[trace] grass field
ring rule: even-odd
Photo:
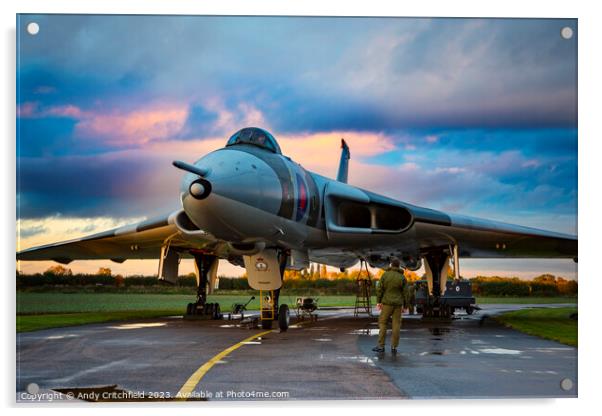
[[[181,314],[185,312],[186,304],[194,300],[194,294],[174,294],[90,293],[57,293],[17,292],[17,332],[40,329],[92,323]],[[576,303],[576,298],[532,298],[480,298],[477,303],[535,303]],[[233,303],[245,303],[251,295],[214,295],[208,297],[208,302],[219,302],[223,312],[229,312]],[[353,306],[355,299],[353,295],[328,296],[318,296],[320,306]],[[295,304],[296,296],[285,295],[281,295],[281,303]],[[249,305],[250,310],[259,308],[258,295]]]
[[[17,292],[17,314],[36,314],[82,312],[128,311],[162,309],[175,309],[183,313],[188,302],[193,302],[195,298],[192,293],[187,295],[175,294],[126,294],[104,293],[47,293]],[[229,311],[233,303],[246,303],[252,295],[209,295],[208,302],[219,302],[223,312]],[[356,297],[350,295],[341,296],[318,296],[319,306],[353,306]],[[296,296],[282,295],[280,299],[281,303],[295,304]],[[249,304],[248,309],[259,309],[259,295]]]
[[[557,341],[572,346],[577,346],[578,342],[577,331],[578,327],[578,323],[576,319],[570,319],[569,316],[577,311],[577,307],[567,307],[565,308],[538,308],[509,312],[495,318],[500,322],[522,332],[540,337]]]
[[[184,311],[187,303],[194,301],[194,294],[136,294],[126,293],[122,294],[114,293],[51,293],[17,292],[17,314],[24,314],[115,311],[125,311],[163,309],[178,309]],[[512,303],[524,304],[561,303],[576,303],[576,298],[556,297],[526,297],[524,298],[477,298],[477,304]],[[228,311],[234,303],[244,303],[250,299],[251,295],[209,295],[209,302],[219,302],[223,311]],[[353,295],[318,296],[320,306],[353,306],[355,299]],[[296,296],[282,294],[281,303],[295,304]],[[249,309],[259,309],[258,294],[255,299],[249,304]]]
[[[79,312],[81,313],[73,313],[25,315],[17,315],[16,322],[16,326],[17,332],[21,332],[79,325],[105,322],[135,319],[153,318],[181,314],[181,308],[177,309],[164,309],[129,311]]]

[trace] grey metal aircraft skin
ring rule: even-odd
[[[225,259],[236,265],[245,265],[243,257],[255,255],[269,249],[287,252],[286,268],[303,269],[312,261],[341,268],[351,267],[361,259],[376,267],[384,267],[393,258],[399,258],[406,267],[416,270],[429,253],[439,252],[459,258],[577,258],[577,237],[569,235],[499,222],[463,216],[417,206],[393,199],[347,184],[349,149],[343,141],[337,181],[308,171],[283,154],[273,136],[265,130],[257,128],[244,128],[232,136],[225,147],[208,154],[192,164],[174,162],[175,166],[185,171],[180,190],[182,208],[165,216],[74,240],[27,249],[17,253],[17,260],[54,260],[65,264],[73,260],[108,259],[120,262],[130,259],[160,259],[169,251],[179,258],[209,256]]]

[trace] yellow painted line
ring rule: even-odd
[[[212,367],[219,361],[234,351],[247,343],[256,339],[257,338],[272,332],[272,330],[268,330],[251,336],[229,347],[216,355],[209,360],[195,371],[181,388],[177,394],[176,397],[183,400],[190,398],[192,393],[201,380]]]

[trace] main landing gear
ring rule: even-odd
[[[471,284],[469,281],[461,279],[459,264],[459,249],[457,244],[446,248],[442,248],[428,252],[424,256],[424,260],[428,288],[421,288],[421,307],[423,314],[423,318],[430,318],[448,320],[452,318],[455,310],[464,309],[468,315],[481,308],[475,305],[475,299],[472,295]],[[454,268],[454,280],[448,282],[447,278],[450,258],[453,260]],[[416,296],[418,299],[418,291]]]
[[[449,256],[444,250],[429,252],[424,256],[428,287],[426,301],[423,308],[423,318],[431,318],[450,319],[453,314],[453,309],[443,301],[442,297],[446,289],[447,273],[449,265]]]
[[[213,282],[217,271],[218,258],[214,256],[200,254],[194,256],[197,281],[197,291],[196,302],[187,304],[185,319],[221,319],[222,315],[219,303],[207,303],[207,286]]]

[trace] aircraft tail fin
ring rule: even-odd
[[[337,181],[347,183],[348,179],[348,171],[350,155],[350,151],[348,146],[344,139],[341,139],[341,154],[338,172],[337,177]]]

